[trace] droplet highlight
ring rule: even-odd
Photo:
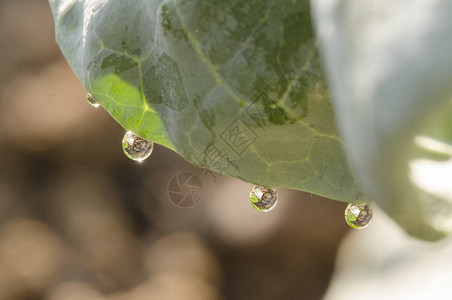
[[[94,107],[96,108],[100,106],[100,105],[90,93],[89,92],[86,96],[86,98],[89,104]]]
[[[267,212],[272,210],[276,206],[278,199],[278,195],[276,189],[259,186],[255,185],[252,189],[250,193],[250,200],[253,207],[257,210],[263,212]]]
[[[124,152],[127,157],[135,161],[141,162],[146,159],[150,156],[152,152],[155,144],[151,141],[146,140],[139,137],[132,132],[131,131],[127,131],[122,141],[122,147]]]
[[[345,211],[345,219],[348,225],[353,228],[358,229],[362,229],[367,227],[371,222],[373,213],[371,206],[366,203],[356,204],[350,203],[347,207]]]

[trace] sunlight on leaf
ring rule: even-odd
[[[309,1],[233,0],[192,1],[170,0],[147,0],[125,1],[101,0],[50,0],[56,26],[57,41],[67,60],[89,92],[125,128],[144,138],[167,146],[195,165],[224,173],[254,184],[273,187],[286,187],[309,192],[346,202],[360,202],[364,199],[357,187],[357,182],[342,151],[343,143],[337,136],[330,98],[324,79],[313,33]]]

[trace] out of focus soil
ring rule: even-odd
[[[321,299],[330,280],[338,245],[347,231],[343,218],[345,205],[305,193],[285,190],[280,191],[280,202],[274,211],[264,214],[254,211],[247,198],[251,185],[222,176],[215,182],[201,170],[191,166],[176,154],[158,145],[149,160],[137,165],[122,154],[121,141],[124,131],[102,108],[95,109],[86,102],[84,89],[65,61],[54,41],[53,22],[48,4],[45,0],[1,0],[0,5],[0,194],[0,299],[96,300],[101,299],[123,300],[160,299]],[[206,195],[195,207],[183,209],[176,207],[167,198],[168,181],[179,172],[193,172],[202,180]]]

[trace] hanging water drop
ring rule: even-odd
[[[96,108],[100,106],[100,105],[89,92],[86,96],[86,98],[89,104]]]
[[[362,229],[367,227],[371,222],[372,217],[373,213],[372,212],[372,208],[366,203],[356,204],[350,203],[347,207],[345,211],[345,219],[348,225],[353,228],[358,229]]]
[[[252,189],[250,193],[250,200],[253,207],[257,210],[263,212],[267,212],[271,210],[276,206],[278,199],[277,189],[268,188],[256,185]]]
[[[122,147],[124,152],[127,157],[135,161],[141,162],[150,156],[153,150],[154,144],[153,142],[141,138],[136,135],[131,131],[127,131],[122,141]]]

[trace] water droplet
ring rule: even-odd
[[[362,229],[367,227],[371,223],[372,215],[372,208],[366,203],[356,204],[350,203],[347,207],[345,211],[345,219],[348,225],[356,229]]]
[[[87,100],[89,104],[96,108],[100,106],[100,105],[89,92],[86,97]]]
[[[141,138],[136,135],[131,131],[127,131],[122,141],[122,147],[124,152],[126,156],[135,161],[141,162],[150,156],[153,150],[154,144],[153,142]]]
[[[276,206],[278,200],[277,189],[268,188],[256,185],[252,189],[250,193],[250,200],[253,207],[257,210],[263,212],[267,212],[271,210]]]

